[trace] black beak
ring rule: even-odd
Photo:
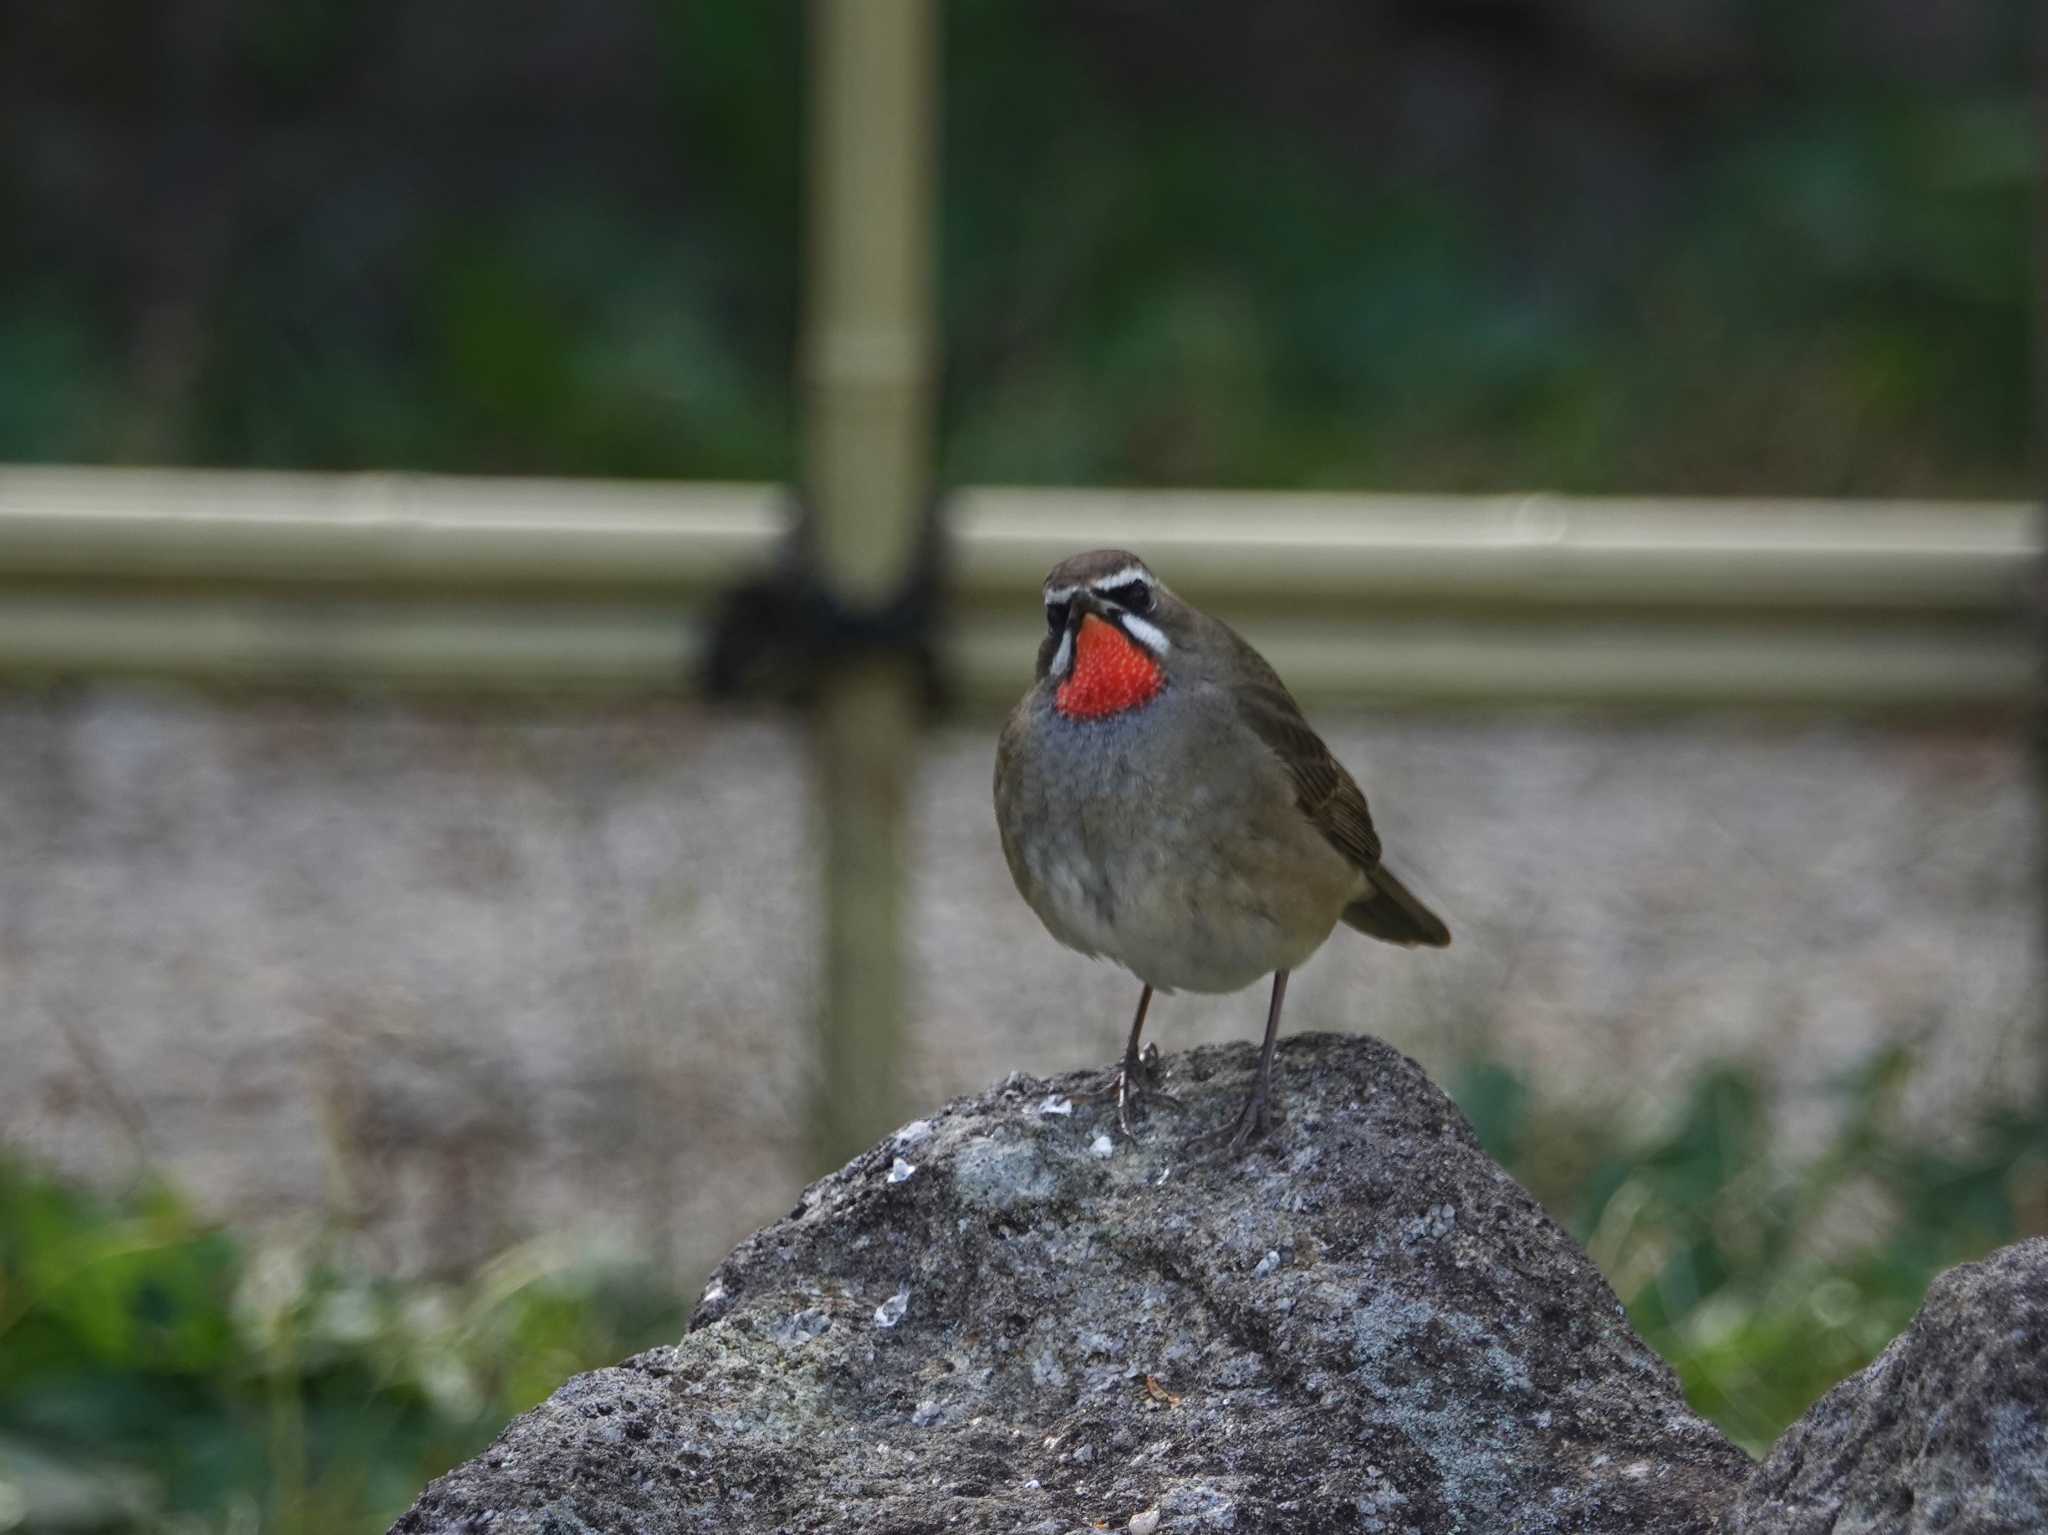
[[[1068,624],[1070,632],[1077,631],[1082,618],[1091,614],[1122,630],[1122,610],[1099,596],[1084,589],[1076,593],[1071,601]]]
[[[1115,623],[1113,613],[1103,601],[1085,589],[1076,592],[1068,599],[1065,623],[1050,651],[1046,652],[1048,673],[1056,678],[1064,677],[1071,668],[1079,629],[1084,619],[1091,615]]]

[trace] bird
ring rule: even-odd
[[[1110,958],[1143,983],[1121,1064],[1112,1077],[1119,1127],[1130,1136],[1149,1096],[1175,1101],[1152,1084],[1139,1045],[1154,992],[1230,993],[1271,975],[1271,991],[1255,1083],[1234,1121],[1205,1137],[1233,1157],[1271,1130],[1275,1117],[1274,1056],[1288,977],[1342,925],[1393,945],[1441,949],[1451,942],[1450,928],[1386,865],[1363,791],[1311,726],[1275,670],[1232,628],[1176,596],[1129,550],[1098,548],[1061,561],[1042,582],[1046,629],[1037,651],[1035,679],[1001,731],[995,759],[994,804],[1003,853],[1020,894],[1056,941],[1087,956]]]

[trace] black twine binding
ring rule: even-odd
[[[928,500],[923,526],[904,586],[881,605],[855,607],[840,600],[818,577],[815,555],[815,512],[799,495],[794,521],[769,570],[731,587],[717,602],[703,672],[704,689],[716,700],[763,696],[780,702],[809,702],[820,680],[842,665],[879,656],[905,656],[915,665],[927,709],[936,711],[949,695],[938,661],[936,635],[942,608],[943,546],[942,497]]]

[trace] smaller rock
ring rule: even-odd
[[[895,1158],[887,1176],[887,1183],[898,1184],[907,1181],[916,1173],[917,1167],[899,1156]]]
[[[1108,1133],[1098,1133],[1090,1145],[1089,1152],[1093,1157],[1105,1159],[1113,1155],[1114,1145]]]
[[[1850,1530],[1900,1535],[2016,1535],[2048,1529],[2048,1249],[2048,1238],[2033,1238],[1947,1272],[1935,1281],[1915,1321],[1867,1369],[1832,1390],[1785,1433],[1742,1491],[1726,1523],[1727,1535],[1841,1535]]]
[[[1037,1113],[1042,1116],[1070,1116],[1073,1112],[1073,1104],[1071,1098],[1062,1095],[1054,1094],[1046,1097],[1038,1106]]]

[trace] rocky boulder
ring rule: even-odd
[[[1241,1046],[1198,1050],[1167,1062],[1185,1111],[1160,1110],[1140,1144],[1113,1138],[1110,1105],[1081,1096],[1088,1079],[1017,1079],[913,1124],[808,1190],[791,1214],[745,1242],[714,1272],[683,1341],[572,1381],[472,1461],[429,1486],[397,1531],[816,1532],[1338,1531],[1443,1532],[1709,1532],[1752,1464],[1686,1406],[1669,1368],[1632,1333],[1612,1292],[1584,1254],[1481,1149],[1458,1111],[1408,1059],[1370,1038],[1295,1036],[1280,1047],[1285,1125],[1238,1162],[1204,1162],[1182,1149],[1187,1129],[1223,1123],[1248,1087],[1255,1052]]]
[[[1831,1391],[1781,1437],[1729,1516],[1729,1535],[2011,1535],[2048,1530],[2048,1238],[2037,1238],[2001,1250],[1982,1262],[1960,1266],[1937,1279],[1913,1324],[1869,1367]]]

